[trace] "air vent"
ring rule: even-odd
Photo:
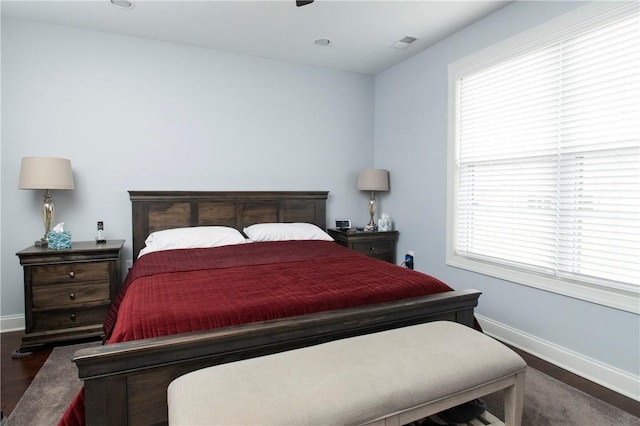
[[[111,4],[116,7],[120,9],[126,9],[124,10],[132,9],[134,5],[133,0],[110,0]]]
[[[410,36],[405,36],[400,40],[392,44],[390,47],[398,49],[404,49],[417,40],[417,38]]]

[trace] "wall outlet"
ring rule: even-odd
[[[408,251],[406,255],[404,260],[403,265],[405,268],[413,270],[414,268],[414,252],[412,251]]]

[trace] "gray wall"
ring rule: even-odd
[[[104,221],[107,238],[127,238],[126,259],[131,258],[131,213],[127,190],[329,190],[328,217],[348,217],[366,223],[366,195],[356,190],[357,170],[373,165],[374,79],[370,76],[129,37],[10,19],[2,20],[2,168],[1,317],[23,315],[22,271],[15,253],[41,237],[44,231],[39,214],[42,192],[17,190],[21,156],[58,156],[72,159],[76,189],[72,191],[53,191],[57,222],[63,221],[75,240],[93,240],[98,219]]]
[[[516,2],[393,68],[376,76],[375,147],[375,165],[391,169],[392,189],[386,201],[387,210],[394,219],[400,232],[399,255],[403,256],[407,249],[415,251],[415,268],[433,275],[458,288],[477,288],[483,292],[478,310],[486,330],[542,356],[640,399],[638,380],[640,369],[640,319],[637,315],[465,271],[445,265],[446,226],[447,128],[447,104],[448,64],[581,5],[575,2]]]

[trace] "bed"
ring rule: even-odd
[[[374,297],[349,307],[313,308],[311,313],[296,311],[289,315],[211,328],[207,325],[194,327],[195,332],[181,326],[158,337],[139,338],[134,334],[121,333],[107,345],[78,351],[74,358],[80,379],[85,382],[80,408],[72,407],[64,417],[69,424],[85,422],[89,425],[142,425],[167,424],[166,389],[172,380],[188,372],[209,366],[298,348],[347,337],[436,320],[451,320],[470,326],[474,325],[473,312],[480,294],[477,290],[452,290],[444,284],[436,294],[404,296],[398,300],[379,301]],[[242,230],[250,224],[277,222],[299,222],[315,224],[322,229],[326,229],[326,202],[328,193],[324,191],[241,192],[129,191],[132,207],[133,254],[134,266],[130,272],[133,277],[151,254],[137,258],[147,236],[153,232],[173,228],[220,225]],[[313,242],[314,249],[327,254],[331,259],[322,259],[330,286],[341,274],[330,274],[351,262],[373,262],[366,265],[382,274],[405,274],[408,281],[421,274],[366,257],[330,242]],[[272,243],[249,243],[252,260],[269,254],[259,245]],[[220,247],[228,253],[227,259],[235,259],[239,247]],[[310,285],[321,275],[316,271],[305,276]],[[318,262],[319,256],[312,255],[294,262]],[[224,264],[224,268],[248,270],[249,266]],[[117,302],[127,303],[132,289]],[[167,257],[155,263],[173,263]],[[181,272],[171,271],[171,277],[180,277]],[[149,276],[132,282],[151,281]],[[107,320],[104,325],[119,328]],[[299,247],[313,243],[301,241]],[[132,318],[147,316],[133,313]]]

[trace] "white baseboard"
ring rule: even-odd
[[[586,356],[498,322],[476,314],[477,319],[486,334],[522,350],[571,372],[608,388],[612,390],[640,402],[640,377],[590,358]]]
[[[25,319],[24,315],[14,315],[12,316],[6,316],[0,317],[0,333],[16,331],[23,331],[25,328]]]

